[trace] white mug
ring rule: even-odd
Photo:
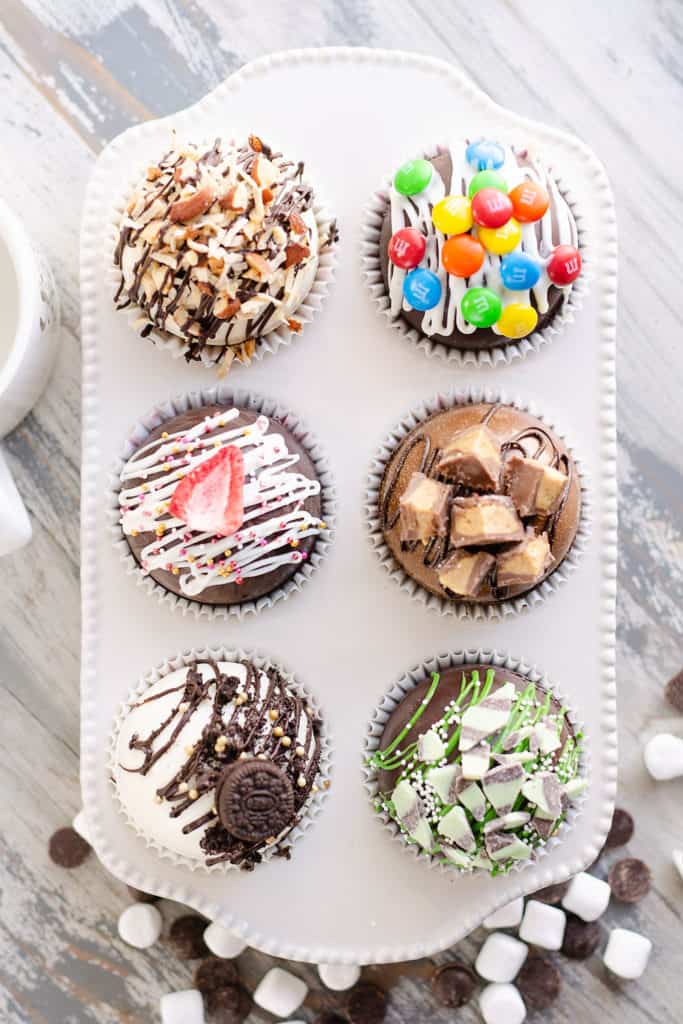
[[[49,267],[34,247],[23,225],[0,198],[0,440],[17,426],[33,406],[46,385],[57,353],[59,337],[59,310],[55,286]],[[31,526],[26,509],[20,497],[0,447],[0,556],[19,549],[31,539]]]

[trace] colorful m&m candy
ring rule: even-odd
[[[466,158],[468,162],[479,170],[496,169],[504,165],[505,159],[505,150],[498,142],[481,139],[469,144],[466,149]]]
[[[447,272],[457,277],[466,278],[477,272],[483,264],[485,253],[480,242],[467,233],[447,238],[442,251],[442,263]]]
[[[503,285],[510,290],[527,290],[533,287],[539,280],[541,273],[541,267],[537,260],[523,252],[511,252],[502,259],[500,267],[500,274]]]
[[[519,222],[535,222],[543,217],[549,207],[549,198],[547,193],[541,185],[531,180],[526,180],[512,189],[509,194],[513,205],[514,215]]]
[[[474,287],[467,289],[461,300],[461,310],[465,320],[476,327],[481,328],[490,327],[498,321],[502,311],[502,304],[498,295],[491,289],[484,287]]]
[[[484,188],[495,188],[507,194],[508,188],[505,178],[495,170],[483,170],[474,175],[470,182],[468,189],[468,195],[471,200],[478,191]]]
[[[573,246],[567,245],[560,245],[555,248],[547,265],[547,272],[552,283],[560,287],[566,286],[574,282],[581,272],[582,262],[579,250]]]
[[[521,230],[517,221],[512,217],[501,228],[479,228],[478,235],[479,240],[488,251],[497,255],[502,255],[512,252],[520,242],[521,236]]]
[[[393,264],[404,269],[410,269],[418,266],[424,256],[426,247],[426,238],[415,228],[406,227],[398,230],[392,235],[388,247],[388,256]]]
[[[422,192],[430,183],[433,172],[432,166],[426,159],[415,159],[403,164],[396,173],[394,179],[394,186],[397,192],[403,195],[410,196]]]
[[[501,335],[510,339],[519,339],[533,332],[538,322],[538,315],[535,309],[529,305],[518,303],[512,303],[504,308],[497,322],[497,327]]]
[[[429,310],[438,304],[441,298],[442,290],[441,283],[437,275],[428,269],[418,268],[409,272],[404,279],[403,288],[403,293],[406,300],[413,309],[421,311]]]
[[[491,228],[499,228],[506,224],[511,218],[513,211],[513,205],[508,195],[496,188],[486,187],[478,191],[474,196],[471,202],[472,216],[475,222],[480,226]]]
[[[444,234],[455,235],[469,231],[473,224],[472,205],[467,197],[460,195],[453,195],[445,197],[434,206],[432,213],[433,225]]]

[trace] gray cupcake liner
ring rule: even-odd
[[[453,389],[438,394],[411,409],[391,430],[373,456],[366,484],[365,503],[365,516],[371,542],[382,565],[399,586],[420,604],[443,615],[453,615],[460,619],[496,621],[544,603],[569,577],[579,564],[591,534],[592,514],[589,484],[585,467],[566,438],[532,403],[517,396],[511,396],[492,388]],[[405,572],[396,560],[385,540],[380,523],[378,504],[381,485],[387,465],[401,441],[417,426],[436,414],[458,405],[481,403],[497,403],[513,407],[536,417],[564,442],[574,462],[581,489],[581,508],[576,536],[564,559],[548,578],[524,594],[492,604],[478,604],[474,602],[448,600],[427,590]]]
[[[479,868],[466,871],[443,863],[417,845],[406,840],[395,821],[385,812],[378,812],[374,804],[378,791],[377,771],[366,762],[377,750],[387,722],[393,712],[410,692],[433,673],[476,664],[483,664],[512,671],[552,693],[561,704],[569,708],[566,715],[574,733],[582,732],[584,738],[578,776],[588,779],[588,784],[581,794],[570,804],[564,821],[555,835],[535,851],[530,860],[517,862],[509,871],[496,877],[504,878],[538,864],[549,853],[560,845],[569,834],[582,814],[590,788],[591,759],[585,736],[585,728],[562,691],[539,669],[516,657],[497,650],[469,649],[437,655],[411,668],[384,694],[368,724],[363,751],[363,766],[364,784],[374,815],[390,839],[431,870],[436,870],[452,879],[464,874],[491,877],[489,872]]]
[[[592,258],[590,233],[571,187],[558,174],[552,174],[573,213],[577,227],[582,258],[582,272],[560,310],[546,327],[524,338],[507,342],[485,350],[467,350],[448,346],[436,337],[430,338],[409,324],[400,314],[394,318],[391,314],[390,300],[383,278],[380,260],[380,239],[382,225],[389,201],[390,176],[383,180],[379,189],[372,195],[364,212],[361,247],[362,270],[369,290],[380,312],[386,319],[389,325],[409,343],[415,345],[429,357],[437,357],[457,367],[481,366],[486,367],[508,365],[532,352],[538,352],[557,337],[575,318],[587,293],[592,271]],[[437,145],[426,150],[424,156],[428,159],[448,150],[447,145]]]
[[[153,850],[163,859],[193,872],[199,871],[210,874],[239,870],[239,865],[224,863],[208,866],[203,860],[187,857],[170,850],[149,836],[131,819],[121,801],[114,780],[114,771],[116,767],[116,747],[121,726],[128,712],[149,687],[172,672],[185,666],[211,658],[219,662],[249,660],[259,669],[275,668],[280,672],[289,688],[306,702],[319,717],[322,725],[320,733],[320,765],[317,784],[318,791],[310,795],[300,812],[300,819],[293,828],[262,854],[263,863],[267,863],[285,842],[292,847],[304,837],[321,812],[329,786],[333,757],[333,747],[326,717],[321,714],[319,703],[313,694],[279,663],[259,653],[217,646],[209,648],[189,649],[162,662],[143,676],[118,709],[113,726],[108,754],[108,768],[116,806],[128,825],[144,842],[146,847]]]
[[[327,457],[317,440],[300,419],[275,400],[244,391],[236,391],[223,382],[212,387],[181,395],[159,404],[133,427],[112,471],[108,518],[115,547],[127,573],[148,593],[180,614],[217,619],[242,619],[276,605],[300,590],[311,578],[327,555],[332,539],[337,506],[334,482]],[[143,572],[132,552],[119,523],[120,514],[119,497],[122,468],[135,452],[147,439],[152,431],[175,416],[208,405],[222,405],[241,408],[275,419],[284,425],[306,450],[313,463],[321,488],[321,516],[328,528],[318,535],[309,558],[300,564],[294,575],[279,587],[257,599],[229,605],[210,605],[172,593]]]

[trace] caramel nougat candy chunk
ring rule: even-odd
[[[452,492],[452,487],[430,478],[420,472],[414,472],[411,477],[407,487],[399,501],[400,523],[400,538],[402,542],[413,542],[418,541],[425,544],[432,538],[445,536],[448,531],[448,507]]]
[[[529,530],[522,541],[506,551],[499,553],[497,557],[496,582],[499,587],[532,585],[540,579],[552,563],[553,559],[547,534],[543,533],[537,536],[533,530]]]
[[[550,515],[560,502],[568,482],[568,477],[562,472],[536,460],[514,454],[506,460],[504,471],[504,487],[506,494],[510,496],[521,516]]]
[[[478,593],[485,578],[495,563],[495,557],[484,551],[472,552],[460,548],[438,567],[438,580],[442,587],[456,595],[466,597],[475,597]]]
[[[523,540],[524,534],[524,527],[512,501],[507,495],[482,495],[465,498],[458,498],[453,502],[451,520],[451,542],[454,548],[492,545]]]
[[[487,426],[479,424],[457,432],[452,437],[444,448],[436,469],[441,475],[473,490],[481,492],[497,491],[498,487],[502,462],[500,440]]]

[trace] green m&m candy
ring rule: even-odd
[[[494,188],[504,193],[508,193],[508,186],[503,176],[498,172],[494,170],[482,170],[475,174],[469,185],[468,191],[468,195],[470,199],[483,188]]]
[[[465,293],[461,301],[461,309],[464,319],[469,323],[479,328],[485,328],[490,327],[498,321],[502,311],[502,304],[498,295],[491,289],[484,287],[471,287]]]
[[[410,196],[420,193],[427,187],[431,180],[433,171],[432,165],[426,159],[415,159],[402,165],[396,173],[394,179],[394,186],[397,192],[403,195]]]

